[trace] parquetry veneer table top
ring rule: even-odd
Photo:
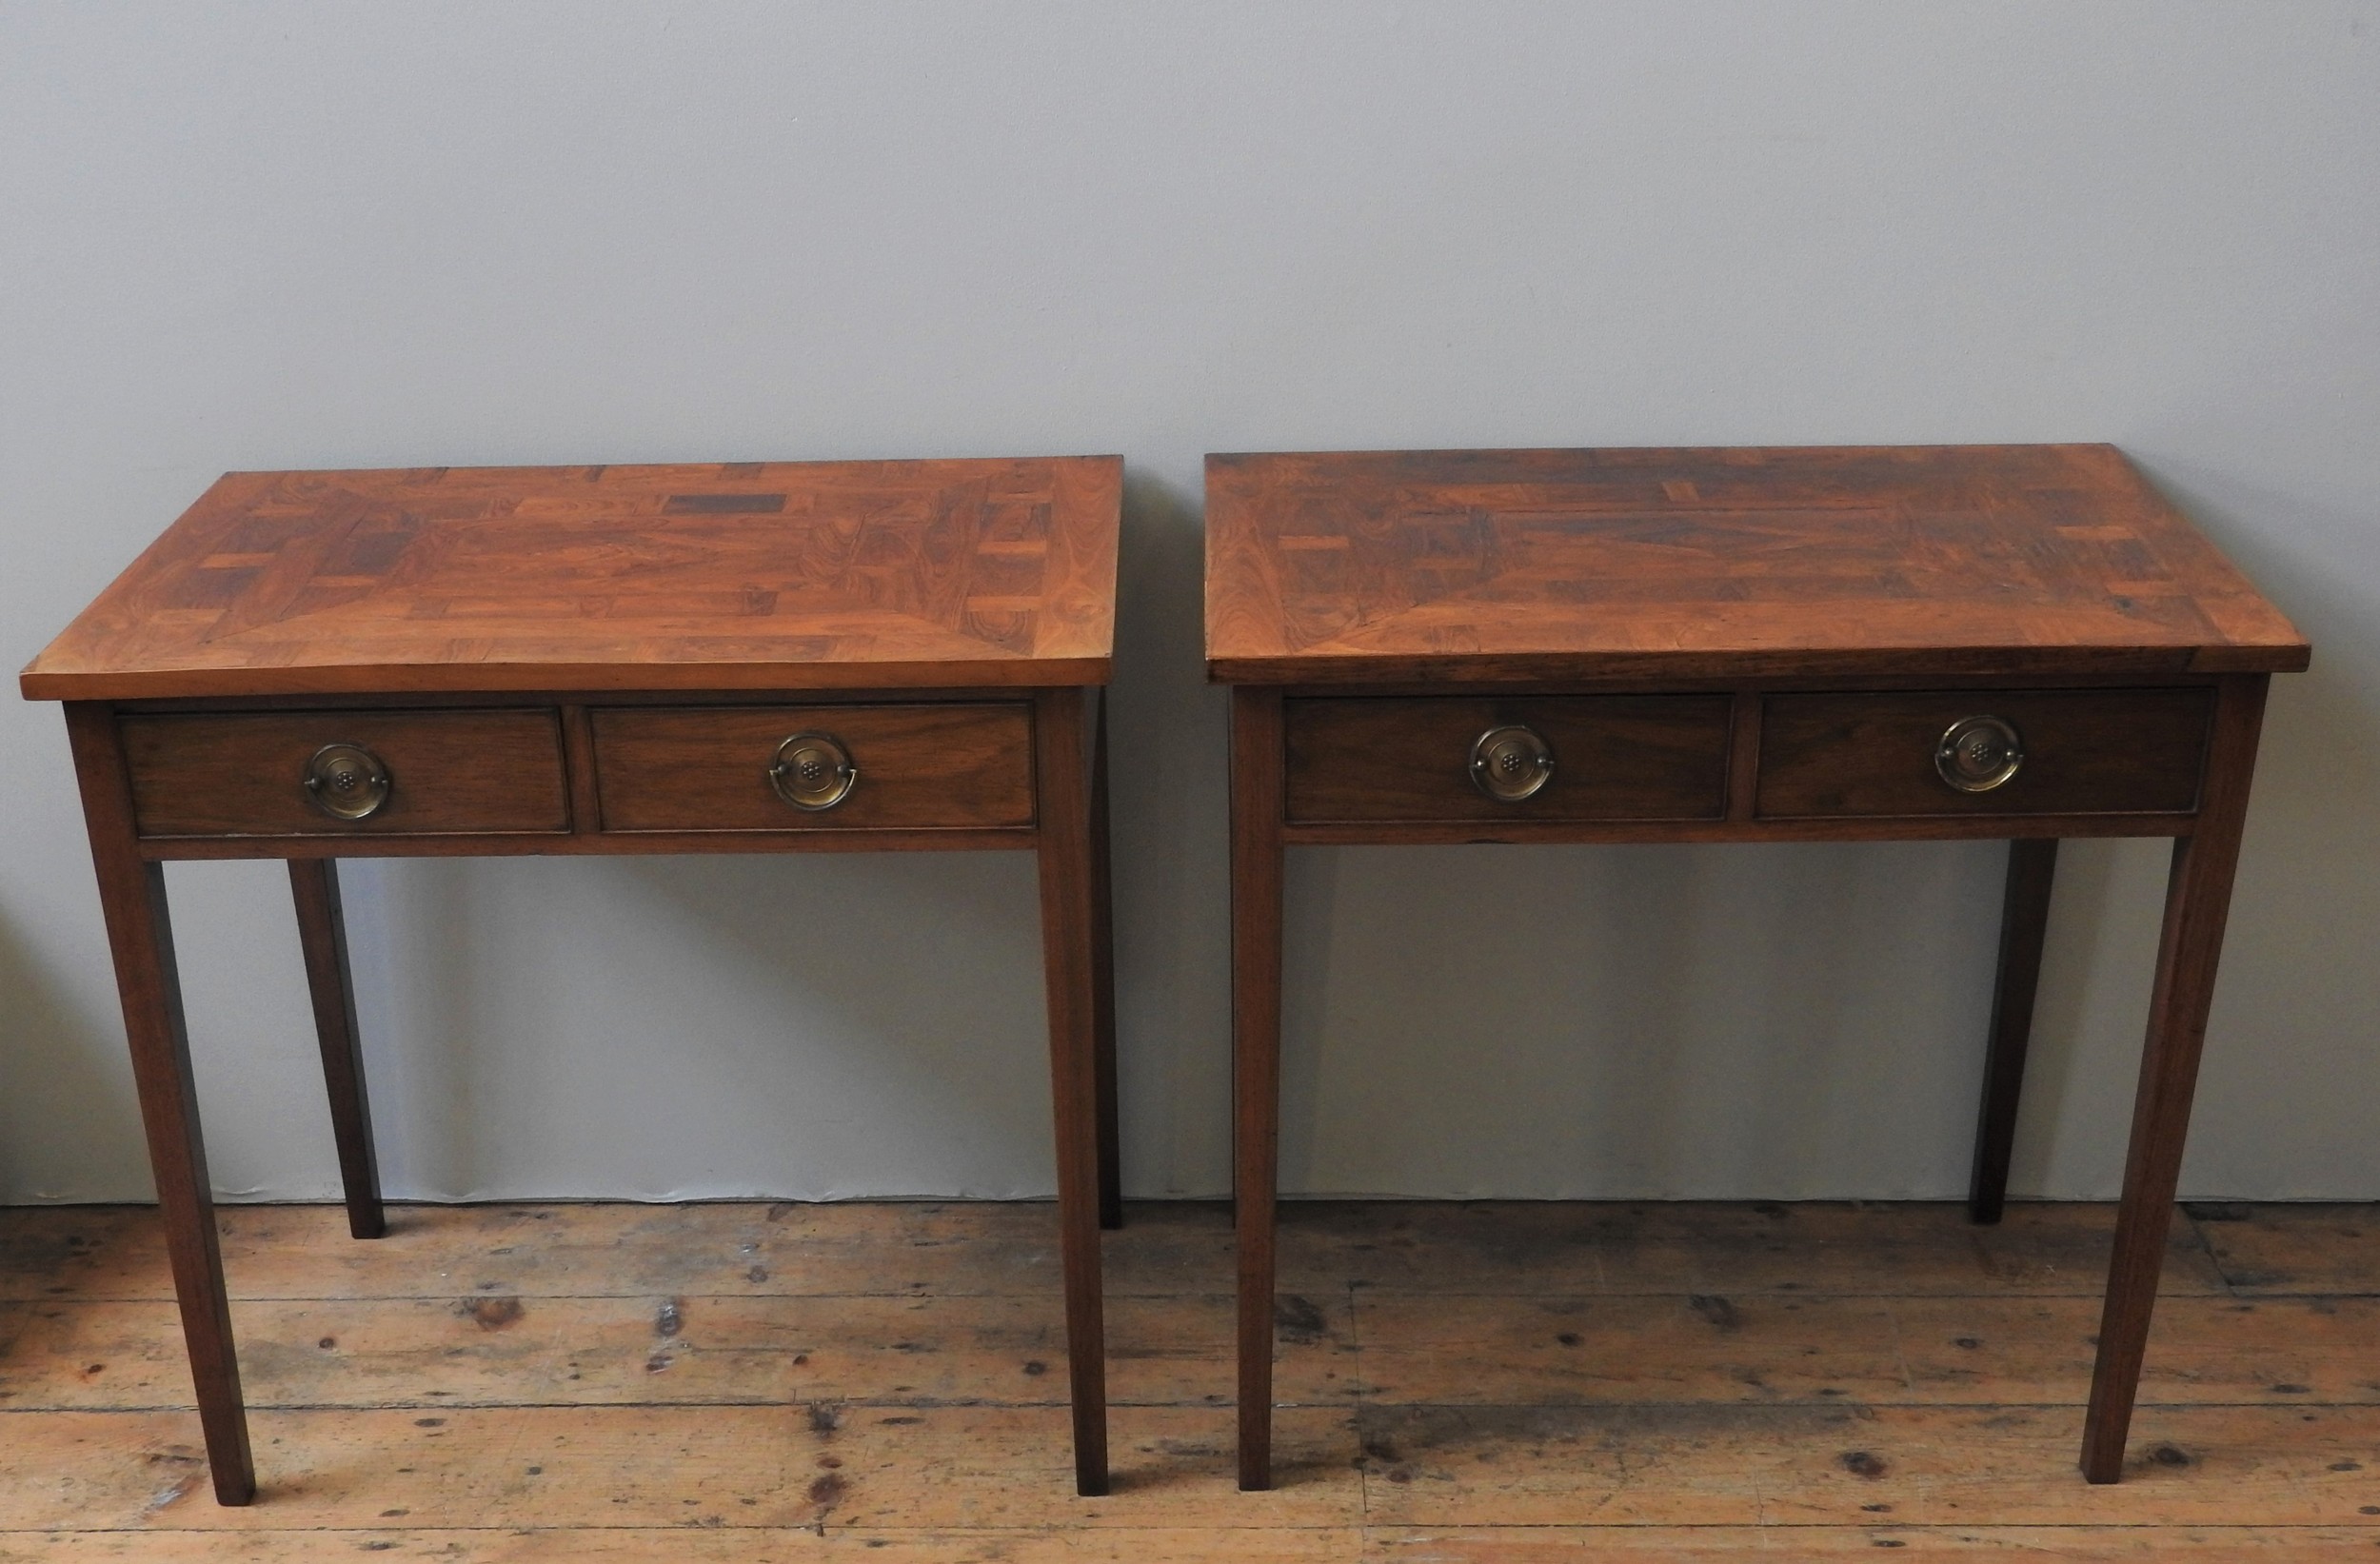
[[[1121,462],[1114,458],[233,473],[220,480],[23,673],[28,698],[74,700],[314,693],[1089,684],[1105,682],[1111,643]]]
[[[1243,683],[1814,676],[1889,670],[1894,674],[2276,672],[2307,666],[2304,638],[2110,445],[1540,450],[1214,455],[1207,463],[1207,658],[1214,678]]]

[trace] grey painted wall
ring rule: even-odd
[[[1221,703],[1198,672],[1200,456],[1210,449],[1473,445],[2101,440],[2123,445],[2311,633],[2317,667],[2276,693],[2186,1186],[2202,1195],[2380,1197],[2380,6],[2368,3],[1389,5],[175,4],[0,6],[0,651],[20,663],[222,468],[1122,451],[1130,471],[1116,740],[1128,1184],[1140,1195],[1220,1193],[1227,1142]],[[1947,1196],[1964,1183],[2000,850],[1963,845],[1308,851],[1293,866],[1286,1179],[1297,1190],[1472,1195]],[[390,1183],[416,1196],[1028,1195],[1050,1187],[1031,863],[1009,857],[365,863],[349,877],[361,1001]],[[0,703],[0,1198],[137,1198],[148,1185],[58,713]],[[216,1178],[232,1197],[318,1198],[335,1178],[281,872],[254,863],[171,871]],[[2020,1191],[2083,1197],[2114,1187],[2159,897],[2162,849],[2136,842],[2070,850],[2015,1177]]]

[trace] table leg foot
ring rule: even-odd
[[[293,898],[331,1115],[350,1234],[359,1240],[382,1237],[387,1227],[357,1024],[336,863],[327,858],[288,860]]]
[[[2167,1243],[2238,851],[2267,683],[2265,676],[2231,676],[2219,688],[2204,796],[2192,834],[2175,841],[2116,1232],[2081,1455],[2083,1475],[2093,1484],[2118,1481]]]
[[[1231,748],[1231,881],[1234,1074],[1234,1193],[1238,1294],[1239,1482],[1245,1492],[1271,1488],[1271,1455],[1276,1246],[1283,869],[1282,809],[1283,747],[1281,698],[1278,690],[1242,687],[1234,690]]]
[[[1093,749],[1089,825],[1091,850],[1095,1062],[1097,1077],[1100,1226],[1110,1231],[1122,1227],[1115,979],[1114,972],[1112,868],[1107,747],[1109,696],[1101,690],[1092,740]]]
[[[214,1491],[220,1503],[238,1507],[253,1500],[256,1485],[193,1080],[162,864],[141,860],[114,714],[105,706],[69,703],[67,714],[147,1139]]]
[[[2056,839],[2023,839],[2010,842],[1999,952],[1969,1203],[1971,1220],[1991,1225],[2001,1220],[2044,946],[2058,845]]]
[[[1040,811],[1038,859],[1049,1021],[1061,1235],[1077,1492],[1089,1497],[1108,1491],[1100,1222],[1101,1202],[1096,928],[1090,769],[1081,690],[1042,691],[1037,702],[1035,739]]]

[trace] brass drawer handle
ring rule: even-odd
[[[785,802],[806,812],[820,812],[831,809],[846,801],[860,776],[843,743],[827,734],[805,732],[787,737],[778,747],[766,774],[771,786]]]
[[[390,794],[391,777],[387,765],[367,747],[349,742],[334,742],[319,748],[307,762],[302,781],[307,800],[318,811],[334,819],[351,822],[366,820],[382,808]]]
[[[1470,759],[1470,779],[1486,797],[1504,802],[1517,802],[1534,796],[1552,780],[1556,760],[1546,741],[1533,729],[1519,723],[1489,728],[1475,741]]]
[[[1969,717],[1953,723],[1938,742],[1934,755],[1934,765],[1942,780],[1952,788],[1968,793],[1983,793],[1998,788],[2015,777],[2025,759],[2021,739],[2014,727],[2003,719],[1989,715]]]

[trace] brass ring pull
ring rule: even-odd
[[[1472,748],[1469,768],[1472,782],[1485,796],[1502,802],[1518,802],[1536,795],[1552,780],[1556,761],[1546,740],[1527,725],[1511,724],[1492,728],[1479,735]]]
[[[1934,753],[1934,765],[1942,780],[1953,788],[1965,793],[1983,793],[1998,788],[2015,777],[2025,759],[2021,739],[2014,727],[2003,719],[1989,715],[1969,717],[1952,724],[1941,737]]]
[[[844,746],[832,736],[805,731],[785,739],[778,747],[766,773],[770,785],[786,803],[807,812],[821,812],[837,807],[848,798],[860,776]]]
[[[390,794],[391,777],[386,765],[368,748],[350,742],[334,742],[319,748],[307,762],[302,781],[308,802],[324,814],[340,821],[355,822],[367,819],[382,808]]]

